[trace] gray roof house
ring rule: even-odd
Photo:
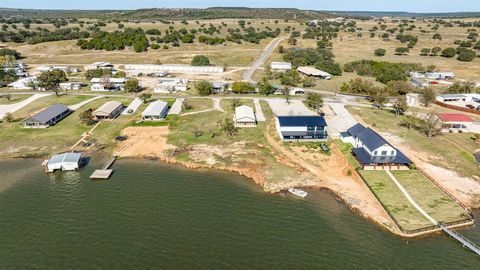
[[[363,168],[376,169],[395,169],[406,168],[413,163],[400,151],[394,147],[378,134],[370,128],[367,128],[360,124],[356,124],[345,132],[341,133],[342,141],[350,143],[353,145],[352,153]]]
[[[142,120],[160,120],[164,119],[168,112],[168,106],[167,102],[159,100],[156,101],[151,103],[147,106],[147,107],[142,113]]]
[[[23,128],[47,128],[50,126],[54,125],[70,114],[72,111],[66,106],[62,104],[55,104],[30,117],[21,122]]]
[[[123,109],[123,104],[117,101],[109,101],[104,104],[93,112],[92,114],[97,120],[106,119],[113,119],[117,117],[121,112]]]

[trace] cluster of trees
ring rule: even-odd
[[[422,71],[426,69],[420,64],[406,63],[393,63],[381,61],[365,60],[361,60],[344,64],[344,72],[352,72],[356,71],[359,76],[366,76],[375,77],[377,81],[387,84],[390,81],[402,81],[406,80],[409,72],[414,71]]]
[[[149,45],[149,42],[144,32],[141,28],[134,29],[128,28],[123,31],[107,32],[100,31],[93,34],[91,40],[78,39],[77,45],[84,49],[106,50],[109,51],[118,50],[122,50],[128,46],[132,46],[135,52],[141,52],[146,51]]]
[[[425,134],[429,138],[440,134],[442,124],[439,118],[434,113],[430,113],[423,117],[420,117],[414,114],[410,115],[405,115],[399,124],[411,130],[415,129]]]
[[[463,93],[480,93],[480,88],[476,87],[475,83],[471,82],[454,82],[453,84],[449,86],[446,90],[446,93],[452,94]]]
[[[213,94],[213,84],[205,80],[201,80],[203,81],[197,82],[195,83],[195,87],[199,95],[206,96],[212,94]]]
[[[203,43],[210,45],[217,45],[225,43],[226,39],[224,38],[215,37],[199,36],[198,38],[198,42]]]
[[[60,83],[68,81],[68,80],[67,76],[65,72],[61,70],[53,70],[51,71],[43,72],[37,77],[38,83],[36,87],[43,89],[47,91],[53,91],[58,97],[60,94],[60,90],[61,90],[59,86]]]
[[[238,94],[242,94],[251,93],[255,92],[255,86],[252,85],[246,82],[238,81],[233,83],[232,82],[231,88],[232,92]]]
[[[208,56],[204,55],[197,55],[192,58],[191,63],[192,66],[209,66],[211,64]]]
[[[17,31],[0,31],[0,41],[5,42],[11,42],[20,43],[27,42],[30,44],[36,44],[44,42],[63,40],[72,40],[82,38],[86,38],[90,37],[90,33],[87,31],[82,31],[77,27],[72,28],[66,28],[58,29],[51,31],[45,28],[37,28],[36,31],[19,30]]]
[[[281,32],[282,31],[278,28],[274,31],[268,30],[258,31],[254,28],[252,27],[248,27],[250,28],[244,28],[243,31],[243,35],[240,30],[241,29],[232,29],[230,28],[227,30],[229,34],[227,35],[226,40],[232,42],[238,43],[239,44],[243,41],[257,44],[262,40],[268,38],[274,38],[278,36]]]
[[[19,78],[13,70],[4,70],[6,69],[2,66],[0,66],[0,87],[4,87],[8,84],[17,80]]]
[[[309,49],[292,49],[288,50],[288,52],[284,54],[283,59],[286,61],[291,62],[294,67],[313,65],[318,69],[322,70],[331,74],[337,76],[342,74],[342,70],[339,64],[333,61],[334,55],[330,47],[326,47],[320,40],[319,45],[316,49],[307,48]]]

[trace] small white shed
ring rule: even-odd
[[[234,122],[235,120],[235,126],[240,127],[255,127],[257,124],[257,122],[255,114],[252,108],[248,106],[244,105],[240,106],[235,108]]]
[[[44,164],[48,173],[51,173],[58,170],[65,171],[74,171],[79,169],[80,167],[80,163],[81,153],[67,152],[69,153],[66,153],[54,155],[47,161]]]

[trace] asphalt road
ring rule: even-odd
[[[278,37],[272,40],[265,48],[261,54],[246,71],[243,76],[243,80],[252,83],[256,83],[252,78],[253,75],[256,70],[266,61],[273,51],[278,45],[279,43],[288,38],[289,37],[283,36],[285,37]]]

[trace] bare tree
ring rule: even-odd
[[[440,133],[442,125],[441,121],[438,117],[438,116],[432,113],[429,113],[422,122],[420,128],[425,134],[426,136],[430,138]]]

